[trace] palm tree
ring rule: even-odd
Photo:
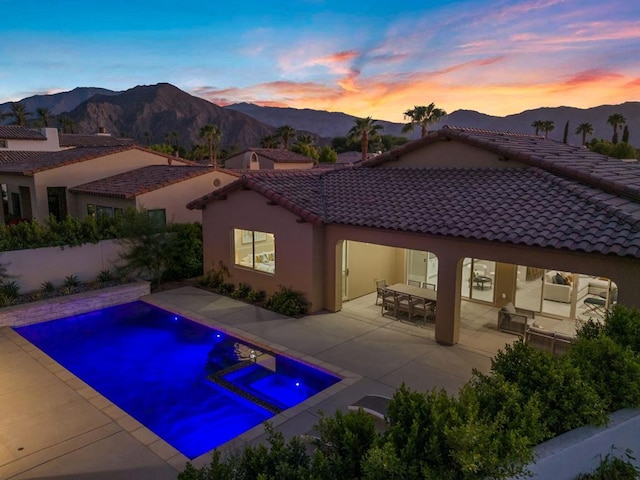
[[[40,118],[45,128],[49,127],[50,112],[48,108],[43,107],[41,108],[37,108],[36,112]]]
[[[618,126],[624,125],[626,122],[626,118],[621,114],[617,113],[609,116],[607,122],[608,124],[612,125],[613,129],[612,143],[617,144],[618,142],[618,131],[617,133]]]
[[[278,136],[274,135],[267,135],[260,140],[260,147],[265,148],[279,148],[280,144],[280,140]]]
[[[75,123],[71,118],[64,116],[58,118],[58,121],[59,127],[62,131],[63,134],[68,133],[69,133],[73,134],[74,132]]]
[[[30,113],[26,111],[26,106],[21,102],[12,102],[10,106],[11,111],[2,115],[2,118],[13,117],[14,119],[13,124],[20,126],[25,126],[28,117]]]
[[[146,131],[143,133],[143,137],[144,135],[146,141],[147,147],[151,145],[152,137],[152,136],[151,132],[147,131]]]
[[[548,133],[553,130],[554,130],[555,126],[553,121],[546,120],[544,121],[543,121],[541,126],[540,128],[544,131],[545,135],[545,139],[548,138]]]
[[[217,125],[207,124],[202,126],[200,130],[200,138],[203,138],[207,140],[209,155],[209,159],[212,165],[217,166],[217,153],[222,135],[222,133]]]
[[[582,134],[582,145],[586,145],[586,136],[588,135],[592,135],[594,130],[593,125],[590,123],[586,122],[584,123],[580,123],[575,132],[577,134]]]
[[[348,137],[354,140],[360,139],[361,141],[362,161],[366,161],[369,139],[377,137],[378,135],[377,131],[384,127],[374,122],[377,122],[370,117],[355,119],[355,125],[348,131]]]
[[[283,143],[283,148],[288,150],[289,139],[294,137],[296,132],[292,126],[288,125],[284,125],[276,129],[276,136],[282,139]]]
[[[544,121],[540,120],[536,120],[530,125],[535,128],[535,135],[537,136],[539,135],[539,131],[543,129]]]
[[[174,150],[175,152],[179,152],[179,133],[176,131],[172,131],[170,134],[171,138],[174,140],[175,144]]]
[[[297,143],[304,144],[312,146],[315,144],[315,138],[311,135],[300,135],[296,136],[296,138]]]
[[[447,115],[446,111],[440,108],[436,108],[433,102],[427,106],[414,106],[414,108],[404,112],[404,118],[411,120],[402,129],[403,134],[413,130],[415,125],[421,125],[421,138],[428,134],[428,125],[435,123],[441,118]]]

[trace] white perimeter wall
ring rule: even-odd
[[[8,251],[0,253],[0,263],[6,266],[8,274],[15,276],[14,280],[20,285],[21,293],[25,293],[39,289],[43,282],[50,281],[59,286],[63,283],[66,276],[77,275],[81,281],[95,280],[100,271],[114,268],[119,260],[119,254],[123,248],[114,240],[105,240],[95,244],[87,244],[76,247],[53,247],[25,250]]]

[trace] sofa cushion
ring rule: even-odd
[[[517,314],[516,309],[513,303],[511,302],[508,303],[502,307],[502,310],[510,314]]]

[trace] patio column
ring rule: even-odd
[[[461,265],[462,259],[452,252],[441,252],[438,256],[438,278],[437,303],[435,325],[435,338],[437,342],[443,345],[453,345],[459,342],[460,323],[461,285]]]

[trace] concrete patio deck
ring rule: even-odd
[[[458,345],[451,347],[439,346],[433,339],[433,325],[421,328],[378,315],[380,310],[367,298],[346,305],[342,312],[321,314],[293,319],[240,302],[192,287],[186,287],[150,295],[144,298],[148,302],[221,329],[340,374],[345,380],[307,401],[273,418],[272,423],[287,436],[305,433],[317,423],[320,411],[331,414],[337,409],[346,410],[350,404],[367,394],[391,395],[403,382],[416,391],[442,387],[453,394],[469,379],[473,368],[487,373],[494,352],[517,337],[489,328],[495,321],[495,310],[482,305],[464,303],[463,308],[463,328]],[[9,328],[2,328],[0,334],[0,479],[56,478],[61,479],[174,479],[188,459]],[[222,447],[233,448],[264,441],[264,426],[258,426]],[[192,461],[196,465],[207,464],[211,456],[205,454]]]

